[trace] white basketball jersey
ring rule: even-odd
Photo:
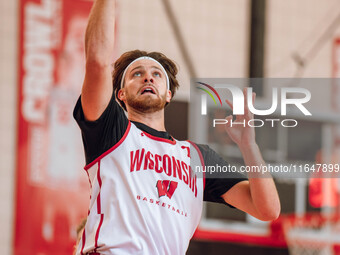
[[[88,217],[82,238],[79,244],[77,254],[85,254],[89,252],[97,252],[101,254],[146,254],[151,255],[162,254],[185,254],[190,240],[200,220],[202,209],[203,199],[204,179],[192,171],[190,166],[193,160],[198,160],[200,165],[203,165],[201,154],[190,142],[186,141],[169,140],[155,137],[137,128],[134,124],[129,122],[128,127],[122,139],[114,146],[86,167],[91,187],[91,197]]]

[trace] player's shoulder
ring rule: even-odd
[[[209,154],[214,153],[215,153],[209,146],[205,144],[201,144],[194,142],[190,140],[187,140],[183,141],[178,141],[178,143],[182,145],[186,145],[193,148],[194,149],[204,157],[202,158],[206,158]]]
[[[203,150],[207,150],[206,151],[210,149],[210,147],[209,146],[205,144],[201,144],[194,142],[190,140],[179,140],[172,137],[175,141],[176,139],[176,143],[182,145],[188,145],[193,146],[201,151]]]
[[[214,150],[208,145],[207,144],[203,144],[191,142],[196,148],[202,156],[204,160],[205,164],[209,165],[217,163],[220,163],[227,164],[225,160]]]
[[[190,141],[188,142],[195,147],[204,155],[208,153],[214,151],[206,144],[201,144]]]

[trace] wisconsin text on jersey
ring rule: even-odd
[[[176,157],[167,155],[168,154],[161,155],[147,151],[138,149],[134,151],[130,151],[130,172],[136,172],[140,171],[143,165],[143,170],[153,170],[157,173],[161,174],[163,172],[167,175],[178,179],[188,185],[197,198],[197,176],[192,170],[191,166],[187,164],[183,161],[178,160]]]

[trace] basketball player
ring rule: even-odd
[[[86,73],[81,96],[75,106],[74,117],[81,128],[87,164],[85,168],[89,178],[91,189],[91,198],[87,222],[76,254],[185,254],[190,240],[200,220],[203,201],[219,202],[240,209],[261,220],[274,220],[279,216],[280,204],[274,181],[270,178],[257,178],[251,174],[248,180],[237,174],[231,178],[219,179],[201,178],[193,171],[190,163],[195,159],[201,165],[228,165],[223,159],[207,146],[174,139],[166,130],[164,124],[164,108],[171,100],[179,85],[176,77],[177,69],[174,63],[163,54],[155,52],[149,53],[137,50],[124,53],[115,63],[112,78],[110,68],[114,42],[115,0],[96,0],[92,9],[86,33]],[[256,142],[253,128],[234,127],[227,129],[229,136],[239,147],[247,165],[259,165],[264,163]],[[245,116],[238,116],[239,120],[253,118],[247,110]],[[123,111],[127,110],[127,118]]]

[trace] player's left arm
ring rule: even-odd
[[[241,181],[235,185],[225,193],[222,196],[225,202],[259,219],[265,221],[275,220],[280,215],[280,202],[274,181],[269,173],[248,173],[248,181]],[[227,127],[227,132],[231,138],[238,146],[243,156],[244,161],[247,166],[256,166],[260,167],[265,165],[265,164],[258,146],[255,140],[255,132],[253,127],[244,127],[240,125],[235,125],[232,127]],[[253,119],[253,115],[249,110],[245,99],[245,114],[237,116],[235,121],[247,123],[249,119]],[[227,116],[228,124],[232,118],[232,116]],[[244,96],[246,99],[246,90],[244,90]],[[231,102],[227,101],[228,104],[232,107]],[[253,102],[255,99],[255,94],[253,94]]]

